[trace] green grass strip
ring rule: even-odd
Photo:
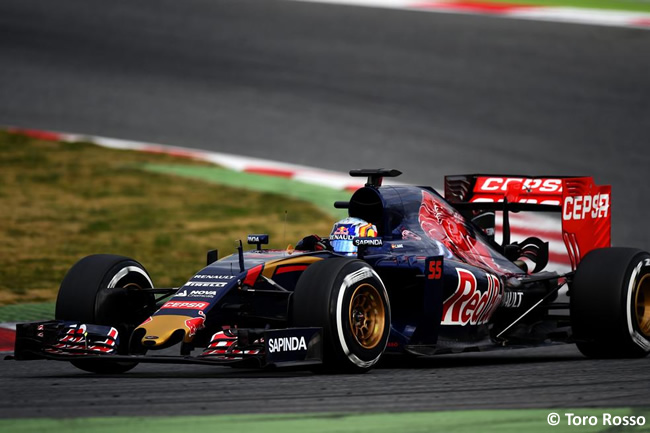
[[[521,5],[557,7],[569,7],[595,9],[619,11],[639,12],[650,13],[650,1],[646,0],[487,0],[486,3],[497,3]]]
[[[334,201],[349,199],[351,193],[322,186],[309,184],[285,178],[239,172],[216,167],[202,166],[155,164],[146,163],[138,166],[144,170],[158,173],[175,175],[221,185],[242,188],[253,191],[282,194],[309,202],[332,216],[332,221],[346,216],[347,212],[333,208]],[[54,303],[48,303],[9,305],[0,307],[0,322],[16,322],[54,319]]]
[[[253,191],[282,194],[309,202],[332,216],[332,221],[346,216],[347,212],[333,208],[333,203],[338,200],[347,200],[350,196],[349,192],[334,189],[305,183],[285,178],[238,172],[216,167],[204,166],[153,164],[146,163],[138,166],[144,170],[158,173],[175,175],[221,185],[242,188]],[[16,322],[54,319],[54,303],[48,303],[9,305],[0,307],[0,322]]]
[[[334,201],[348,200],[352,193],[344,191],[297,181],[285,178],[234,171],[217,167],[156,164],[142,164],[142,168],[148,171],[185,177],[222,185],[243,188],[254,191],[281,194],[312,203],[335,218],[344,218],[348,212],[333,208]]]
[[[55,302],[48,302],[46,303],[34,303],[10,305],[0,307],[0,323],[7,322],[20,322],[31,321],[48,320],[54,318]]]
[[[162,433],[200,431],[216,431],[232,433],[248,433],[252,432],[313,433],[335,432],[348,433],[442,432],[449,433],[532,433],[597,432],[612,431],[649,432],[650,428],[647,424],[640,426],[625,426],[603,425],[603,414],[607,413],[614,417],[632,416],[650,418],[650,412],[646,409],[618,408],[614,409],[566,409],[492,410],[400,413],[384,414],[301,414],[150,417],[116,417],[57,419],[52,418],[0,420],[0,431],[16,433],[66,432],[70,433],[151,432]],[[595,416],[598,425],[569,425],[566,413],[572,413],[581,417]],[[552,412],[559,413],[560,425],[550,426],[547,417]]]

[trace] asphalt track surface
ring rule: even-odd
[[[471,172],[503,172],[529,174],[593,174],[598,182],[613,184],[614,243],[650,249],[649,210],[650,110],[650,31],[274,1],[163,0],[151,2],[80,0],[3,0],[0,5],[0,124],[76,132],[210,149],[340,170],[378,166],[402,168],[405,181],[439,185],[444,174]],[[583,359],[572,345],[555,348],[440,357],[410,366],[391,364],[362,376],[317,376],[302,372],[250,372],[214,367],[143,365],[120,377],[91,376],[57,362],[0,362],[0,417],[190,414],[261,412],[438,410],[447,409],[650,405],[650,360],[596,361]]]

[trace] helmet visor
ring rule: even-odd
[[[330,243],[334,251],[338,253],[352,254],[357,252],[357,247],[353,245],[353,240],[331,240]]]

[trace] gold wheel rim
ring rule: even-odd
[[[645,274],[637,284],[635,298],[635,310],[637,323],[642,334],[650,339],[650,274]]]
[[[363,284],[356,288],[352,296],[349,309],[349,323],[354,337],[361,347],[365,349],[373,349],[380,343],[385,329],[385,305],[377,289],[373,286],[369,284]]]

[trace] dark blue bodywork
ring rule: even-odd
[[[509,323],[516,315],[549,290],[546,281],[539,283],[502,255],[498,246],[476,226],[466,219],[431,188],[411,186],[367,186],[357,191],[347,205],[350,216],[361,218],[376,225],[383,245],[364,248],[356,256],[371,265],[384,282],[389,296],[392,315],[388,352],[409,352],[427,354],[477,348],[493,345],[500,322]],[[315,261],[341,256],[331,251],[282,251],[257,249],[226,257],[210,264],[189,280],[187,284],[209,281],[220,283],[217,295],[205,300],[212,304],[205,311],[209,327],[228,326],[251,326],[290,327],[291,293],[304,270]],[[175,314],[172,310],[160,310],[157,314]],[[185,285],[179,292],[192,287]],[[175,300],[187,299],[176,295]]]

